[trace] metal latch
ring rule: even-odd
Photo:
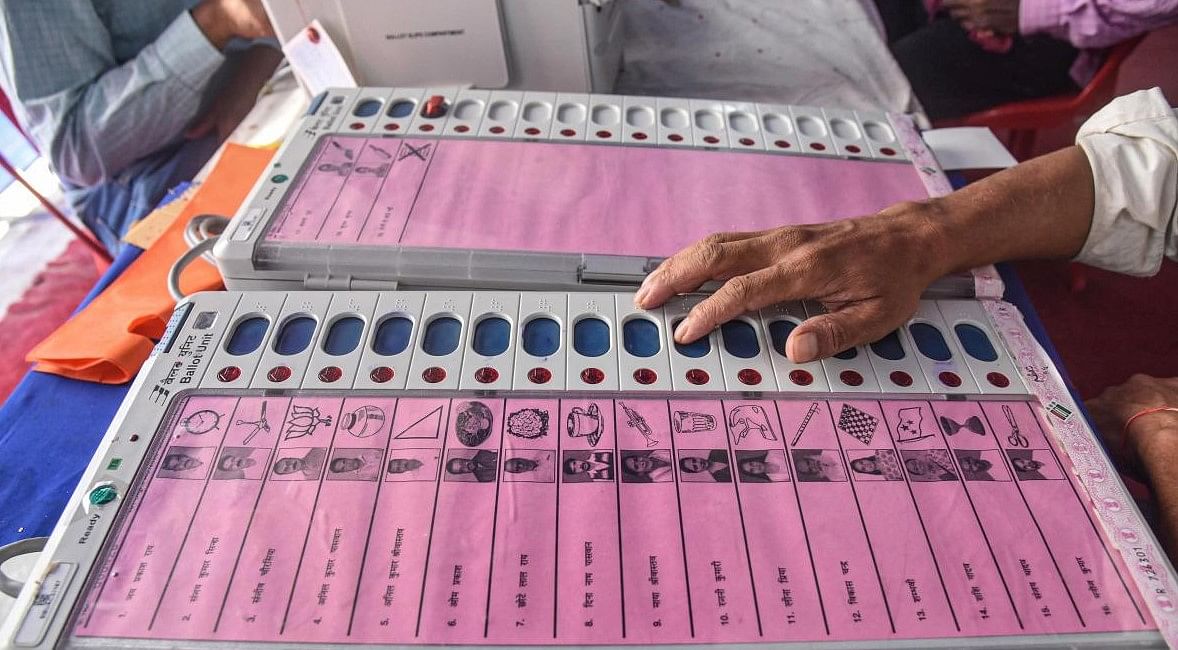
[[[370,279],[362,278],[352,278],[349,287],[351,290],[372,291],[394,291],[399,289],[399,282],[395,280]]]
[[[349,290],[352,280],[351,276],[312,275],[308,274],[304,280],[304,287],[309,290]]]
[[[639,285],[650,271],[657,267],[662,260],[661,258],[633,256],[585,255],[579,273],[580,282],[588,284]]]

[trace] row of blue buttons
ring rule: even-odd
[[[560,349],[560,327],[556,321],[548,318],[535,318],[525,324],[521,337],[523,349],[533,356],[544,357],[554,355]],[[511,326],[506,319],[492,316],[482,319],[476,324],[472,344],[474,351],[486,357],[499,356],[509,347]],[[407,317],[395,316],[381,320],[373,337],[372,348],[378,355],[391,356],[402,353],[408,347],[413,325]],[[457,350],[461,337],[461,323],[453,317],[443,316],[430,321],[423,334],[422,349],[432,356],[445,356]],[[609,325],[602,320],[594,318],[583,318],[574,325],[573,345],[578,352],[587,357],[599,357],[610,349]],[[274,350],[281,355],[297,354],[307,349],[314,335],[316,323],[309,315],[288,319],[279,329],[275,337]],[[345,317],[332,322],[322,348],[330,355],[339,356],[353,352],[360,343],[364,326],[363,321],[356,317]],[[252,353],[260,347],[269,325],[268,319],[258,316],[239,321],[225,347],[230,354],[239,356]],[[660,350],[658,330],[652,321],[639,319],[631,321],[625,326],[627,349],[637,356],[650,357]]]
[[[526,321],[521,336],[521,344],[525,352],[536,357],[549,357],[560,350],[560,326],[554,319],[540,317]],[[473,332],[472,349],[481,356],[492,357],[502,354],[510,345],[511,325],[506,319],[491,315],[478,321]],[[643,358],[654,356],[661,350],[661,337],[657,324],[644,318],[632,318],[622,325],[623,346],[630,355]],[[587,317],[575,321],[573,328],[573,348],[584,357],[598,357],[609,351],[611,345],[609,325],[599,318]],[[460,345],[462,326],[456,318],[444,316],[430,320],[423,333],[422,350],[434,357],[452,354]],[[384,356],[400,354],[408,347],[413,325],[407,317],[395,316],[381,320],[373,338],[373,351]],[[274,350],[283,355],[296,354],[308,349],[317,323],[309,315],[288,319],[277,332]],[[340,356],[354,351],[360,343],[365,324],[359,317],[350,316],[335,320],[328,330],[323,348],[329,355]],[[734,320],[721,326],[721,336],[726,352],[738,358],[754,358],[762,352],[755,328],[744,320]],[[253,317],[239,323],[229,339],[227,350],[231,355],[251,354],[260,346],[270,322],[264,317]],[[947,361],[953,356],[941,330],[927,323],[917,322],[908,327],[919,353],[935,361]],[[964,350],[972,357],[987,362],[996,360],[998,355],[985,332],[972,324],[962,323],[954,328]],[[899,360],[907,356],[896,331],[870,345],[872,350],[883,359]],[[778,319],[767,326],[774,351],[783,353],[786,340],[797,323]],[[686,345],[675,344],[677,351],[686,357],[699,358],[711,353],[710,341],[705,338]],[[859,352],[851,347],[835,356],[841,359],[854,359]]]
[[[373,99],[368,99],[359,103],[353,110],[353,115],[362,118],[372,117],[380,111],[382,104],[381,100]],[[402,118],[407,117],[412,114],[415,106],[415,102],[408,100],[401,100],[390,105],[387,116],[393,118]]]

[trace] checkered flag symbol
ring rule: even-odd
[[[844,403],[842,407],[837,427],[866,445],[871,443],[877,427],[878,421],[874,416]]]

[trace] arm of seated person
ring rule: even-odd
[[[36,2],[0,3],[0,49],[5,65],[6,86],[22,107],[24,123],[63,180],[78,186],[92,186],[111,180],[132,163],[179,139],[197,113],[206,87],[224,60],[220,50],[230,37],[255,38],[272,34],[259,0],[205,0],[192,9],[163,20],[166,26],[157,38],[125,61],[118,58],[107,26],[91,2],[78,0],[40,0]],[[52,57],[48,57],[46,43],[54,43]]]
[[[1160,519],[1159,537],[1172,558],[1178,550],[1178,412],[1158,408],[1178,408],[1178,378],[1157,378],[1135,374],[1125,384],[1107,389],[1102,395],[1086,403],[1092,421],[1105,440],[1107,449],[1121,471],[1142,478],[1151,486]]]
[[[807,320],[790,334],[784,351],[796,363],[820,359],[885,336],[911,316],[923,291],[933,281],[948,274],[1007,260],[1038,258],[1070,258],[1125,273],[1155,274],[1164,256],[1178,257],[1178,120],[1157,88],[1119,98],[1091,118],[1080,130],[1079,144],[1012,167],[941,198],[897,204],[874,215],[823,224],[713,235],[665,260],[644,282],[634,298],[639,307],[652,309],[676,294],[693,291],[709,280],[724,282],[720,289],[697,305],[673,333],[679,343],[694,341],[738,314],[782,301],[819,300],[830,312]]]
[[[698,339],[736,315],[782,301],[820,300],[830,313],[808,319],[791,333],[784,350],[793,361],[804,362],[830,356],[852,346],[880,339],[907,319],[915,310],[923,290],[938,277],[1004,259],[1075,256],[1084,243],[1092,217],[1093,195],[1092,178],[1084,152],[1074,146],[996,174],[940,199],[897,204],[871,216],[816,225],[782,227],[770,231],[715,234],[665,260],[644,282],[635,297],[638,307],[653,308],[676,294],[693,291],[707,281],[724,281],[720,289],[694,307],[673,335],[682,344]]]

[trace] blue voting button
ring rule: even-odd
[[[355,350],[359,344],[364,327],[364,322],[358,317],[351,316],[337,319],[329,328],[324,345],[324,351],[330,355],[335,356],[345,355]]]

